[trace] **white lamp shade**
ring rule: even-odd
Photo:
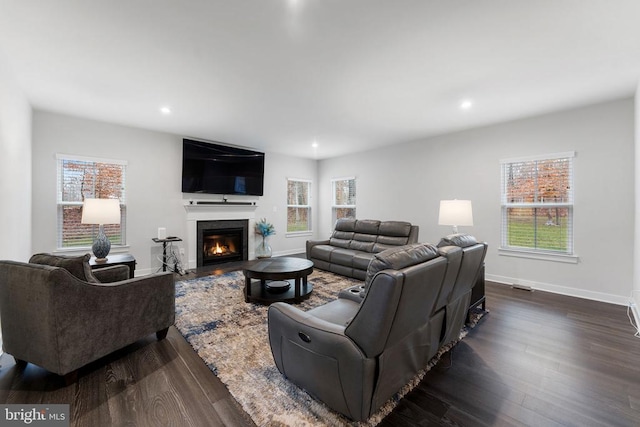
[[[120,211],[120,204],[118,199],[85,199],[83,204],[81,224],[120,224],[120,220],[121,216]]]
[[[473,224],[472,204],[470,200],[440,200],[439,221],[439,225],[462,226],[472,226]]]

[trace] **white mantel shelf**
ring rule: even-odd
[[[202,209],[220,207],[229,208],[227,207],[240,208],[250,208],[254,209],[258,206],[257,202],[253,201],[241,202],[243,201],[206,201],[201,200],[197,201],[186,201],[184,205],[188,212],[191,209]]]

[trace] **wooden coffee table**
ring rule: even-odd
[[[251,301],[269,304],[276,301],[299,302],[308,297],[314,287],[307,280],[307,276],[313,272],[313,262],[304,258],[286,257],[277,257],[258,260],[243,270],[246,279],[245,288],[245,302]],[[258,279],[258,281],[251,280]]]

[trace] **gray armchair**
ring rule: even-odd
[[[64,257],[39,254],[33,256],[29,263],[10,261],[0,261],[0,311],[4,351],[12,355],[19,365],[33,363],[59,375],[66,375],[67,382],[75,380],[78,368],[155,332],[159,340],[164,338],[175,317],[175,295],[174,278],[170,272],[128,279],[128,266],[118,266],[92,271],[88,263],[89,255],[81,257]],[[111,282],[101,284],[100,279]]]
[[[437,248],[428,244],[414,244],[386,250],[375,255],[368,267],[364,289],[354,289],[354,293],[362,293],[362,298],[349,298],[347,294],[329,303],[305,312],[285,303],[274,303],[268,309],[268,326],[271,349],[277,367],[288,379],[333,409],[356,421],[367,419],[396,392],[419,372],[437,352],[445,321],[444,308],[437,310],[436,303],[440,299],[447,302],[448,296],[441,296],[442,289],[451,290],[460,264],[460,248],[452,248],[442,257]],[[448,273],[450,267],[456,271]]]

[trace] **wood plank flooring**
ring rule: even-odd
[[[487,308],[491,311],[474,330],[430,371],[418,387],[402,400],[394,412],[381,423],[382,427],[397,426],[635,426],[640,425],[640,339],[635,337],[624,307],[535,291],[529,292],[487,282]],[[166,339],[158,342],[153,335],[93,363],[82,369],[77,383],[65,387],[63,379],[31,364],[22,371],[15,366],[12,356],[5,354],[0,358],[0,403],[70,403],[73,426],[250,426],[254,424],[173,326]],[[242,267],[242,263],[230,263],[213,271],[202,269],[186,278],[210,274],[219,274]]]

